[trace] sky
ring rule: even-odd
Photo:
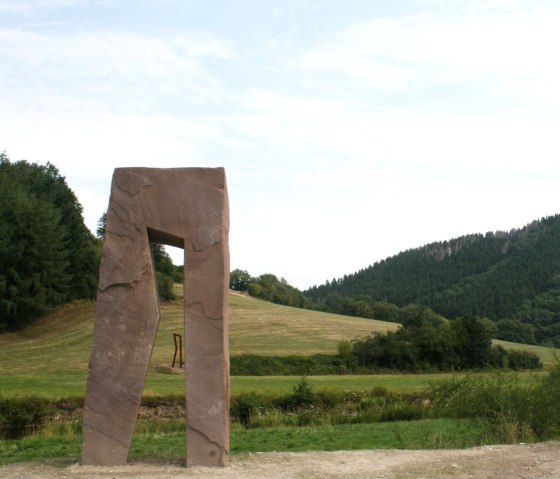
[[[301,290],[349,274],[405,250],[467,234],[517,229],[536,219],[560,213],[557,197],[560,184],[560,2],[533,0],[137,0],[0,0],[0,148],[13,160],[55,164],[81,203],[86,224],[93,232],[108,203],[112,173],[115,167],[225,167],[227,177],[231,216],[230,241],[231,267],[246,270],[253,276],[271,272]],[[169,250],[176,263],[181,255]]]

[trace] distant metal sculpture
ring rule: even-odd
[[[119,168],[114,171],[98,287],[96,319],[84,410],[82,464],[113,465],[125,464],[139,407],[160,316],[159,303],[150,246],[150,240],[185,249],[184,273],[186,346],[186,403],[187,465],[222,466],[227,465],[229,450],[229,373],[228,326],[229,251],[228,247],[229,213],[225,173],[223,169],[196,168],[160,169],[148,168]]]
[[[175,368],[177,357],[178,353],[179,355],[179,368],[183,368],[183,359],[182,342],[182,338],[181,334],[173,333],[174,343],[175,349],[172,364],[172,368]]]

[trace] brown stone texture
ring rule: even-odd
[[[82,463],[93,465],[125,465],[140,403],[160,315],[156,283],[150,249],[150,240],[183,248],[185,253],[185,302],[187,465],[222,466],[227,465],[229,448],[229,375],[228,320],[229,256],[228,244],[229,212],[225,171],[221,168],[118,168],[114,172],[106,226],[105,239],[99,277],[95,325],[84,413]]]

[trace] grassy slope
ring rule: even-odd
[[[62,307],[55,312],[20,332],[0,335],[0,393],[21,395],[32,394],[60,397],[84,394],[88,359],[90,350],[95,306],[93,302],[76,302]],[[363,336],[372,332],[396,328],[395,324],[329,314],[280,306],[244,296],[231,294],[230,299],[230,345],[232,354],[252,353],[257,354],[293,354],[334,353],[339,340]],[[152,359],[152,366],[145,389],[145,395],[181,393],[184,387],[184,379],[180,376],[155,372],[155,365],[170,364],[174,351],[172,333],[182,331],[183,301],[162,304],[162,316]],[[398,390],[409,391],[421,389],[427,385],[448,378],[448,374],[433,375],[397,375],[316,377],[311,379],[314,386],[359,390],[381,385]],[[286,377],[232,377],[232,393],[236,394],[245,390],[268,390],[289,391],[300,378]],[[500,342],[504,347],[531,349],[540,355],[546,366],[555,364],[554,349]]]
[[[500,345],[506,349],[526,350],[537,354],[540,358],[543,364],[546,368],[550,368],[555,365],[557,365],[560,358],[560,349],[539,346],[522,344],[499,340],[493,340],[493,344]]]
[[[94,302],[88,301],[80,301],[65,305],[49,315],[21,331],[14,333],[0,334],[0,375],[15,374],[32,374],[60,372],[86,371],[93,329]]]
[[[337,341],[367,335],[374,331],[383,331],[395,328],[396,324],[335,315],[281,306],[241,295],[231,294],[230,299],[230,354],[249,353],[275,355],[324,353],[335,353]],[[86,372],[92,336],[95,307],[93,302],[82,301],[66,305],[20,332],[0,335],[0,375]],[[162,315],[152,358],[152,366],[171,363],[174,351],[173,332],[183,334],[183,301],[161,304]]]

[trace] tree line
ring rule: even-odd
[[[464,317],[448,320],[425,306],[412,305],[402,310],[400,318],[402,326],[396,330],[372,334],[362,338],[340,341],[337,347],[337,354],[317,354],[310,356],[264,356],[250,355],[232,356],[231,361],[231,375],[310,375],[333,374],[373,374],[383,372],[434,372],[494,369],[522,370],[543,368],[538,356],[530,351],[510,350],[491,344],[495,331],[492,322],[484,318]]]
[[[230,273],[230,289],[239,292],[244,292],[254,297],[278,304],[301,308],[311,308],[311,301],[307,299],[301,291],[291,285],[283,278],[278,279],[274,274],[264,274],[254,278],[247,270],[235,269]]]
[[[339,344],[339,354],[363,367],[375,367],[403,371],[441,371],[497,368],[526,369],[535,369],[543,367],[537,354],[526,351],[506,351],[502,346],[492,346],[492,339],[495,332],[492,323],[483,318],[473,317],[461,317],[450,321],[437,314],[427,307],[414,305],[401,318],[403,327],[393,331],[372,334],[368,337],[351,342]]]
[[[105,228],[105,214],[100,218],[96,238],[84,223],[82,206],[56,167],[49,163],[42,165],[21,160],[13,163],[5,152],[0,154],[0,333],[20,329],[57,306],[76,299],[91,299],[95,297]],[[174,265],[162,245],[151,244],[160,297],[164,300],[173,299],[173,283],[182,281],[182,269]]]
[[[0,153],[0,332],[21,328],[55,306],[75,299],[94,298],[97,282],[97,273],[101,246],[83,222],[81,205],[56,167],[52,164],[40,165],[25,161],[11,162],[6,153]]]
[[[425,305],[447,318],[455,318],[463,316],[487,318],[495,323],[497,328],[496,337],[505,340],[555,346],[560,346],[560,214],[535,221],[523,228],[505,232],[470,235],[447,241],[438,242],[400,253],[359,271],[308,289],[304,293],[316,309],[378,319],[397,320],[397,310],[410,304]]]

